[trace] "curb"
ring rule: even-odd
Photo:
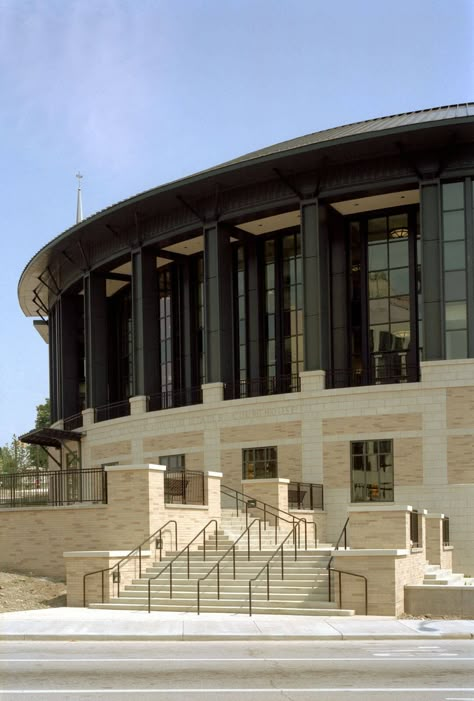
[[[358,641],[397,640],[469,640],[474,639],[474,634],[468,633],[413,633],[413,635],[399,634],[353,634],[315,635],[298,635],[290,636],[286,634],[276,635],[247,634],[239,635],[189,635],[185,634],[179,635],[124,635],[83,634],[17,634],[0,634],[0,642],[13,641],[61,641],[65,642],[84,641],[103,641],[112,642],[116,641],[139,642],[179,642],[194,641],[214,642],[239,641],[243,642],[268,641],[283,641],[287,642],[300,641]]]

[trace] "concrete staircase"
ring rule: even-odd
[[[206,560],[203,560],[202,544],[190,553],[190,577],[187,576],[187,559],[184,554],[173,563],[173,591],[170,599],[169,578],[169,568],[161,577],[154,579],[178,553],[168,552],[161,562],[154,563],[142,576],[123,588],[119,597],[103,604],[90,604],[91,608],[146,610],[148,606],[148,581],[151,577],[151,610],[156,611],[184,611],[197,612],[197,581],[204,577],[245,529],[245,517],[224,512],[218,535],[218,546],[216,551],[214,536],[210,536],[206,543]],[[305,551],[303,542],[294,561],[294,545],[291,538],[284,547],[284,580],[281,579],[281,559],[279,554],[270,565],[270,600],[267,601],[265,572],[252,586],[252,613],[303,615],[352,615],[354,611],[338,609],[336,604],[328,601],[327,565],[331,554],[330,546],[325,545]],[[251,529],[251,553],[249,561],[246,534],[236,546],[236,578],[233,578],[232,553],[228,555],[220,566],[220,599],[217,598],[217,579],[215,569],[200,585],[200,612],[248,613],[249,599],[249,580],[256,576],[288,533],[288,526],[277,530],[277,545],[275,545],[275,528],[268,523],[265,531],[262,524],[261,540],[262,550],[258,549],[259,543],[257,523]]]
[[[438,586],[442,585],[447,586],[459,586],[464,584],[464,574],[458,573],[454,573],[450,570],[445,569],[441,569],[440,565],[435,565],[427,564],[425,569],[423,585],[433,586]]]

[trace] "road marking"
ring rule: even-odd
[[[181,688],[177,689],[171,688],[158,689],[154,686],[147,689],[137,689],[132,687],[127,689],[111,689],[107,688],[95,689],[52,689],[48,690],[40,689],[21,690],[11,689],[2,689],[3,694],[15,694],[19,695],[32,694],[40,695],[49,694],[62,694],[66,695],[81,694],[128,694],[132,696],[139,694],[191,694],[211,694],[238,693],[242,694],[269,693],[273,695],[277,692],[290,693],[351,693],[394,693],[407,692],[411,693],[418,692],[423,693],[438,692],[473,692],[474,688],[467,688],[414,687],[408,688],[404,687],[388,689],[384,687],[378,688],[356,688],[352,687],[328,688],[318,688],[314,687],[302,688],[279,688],[275,687],[265,688],[195,688]],[[464,696],[460,701],[468,701]]]
[[[258,658],[254,657],[232,658],[187,658],[183,657],[177,658],[162,658],[158,657],[148,658],[98,658],[94,657],[86,658],[52,658],[48,657],[42,658],[0,658],[0,663],[73,663],[92,662],[103,663],[164,662],[171,663],[196,662],[200,663],[205,662],[219,663],[234,662],[303,662],[307,661],[316,662],[335,662],[339,661],[350,662],[379,662],[386,661],[386,657],[379,659],[371,657],[352,658],[344,657],[339,658],[331,657],[326,658],[318,657],[304,657],[298,658],[292,657],[288,658],[280,657],[264,657]],[[437,661],[440,656],[432,657],[397,657],[393,656],[393,661],[397,662],[399,661],[416,662],[423,661]],[[458,654],[451,654],[456,657],[456,661],[470,661],[474,660],[474,656],[464,657],[458,657]]]

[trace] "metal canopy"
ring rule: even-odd
[[[71,431],[66,431],[58,429],[46,428],[35,429],[19,437],[20,442],[36,445],[53,447],[60,449],[65,441],[81,441],[81,434]]]

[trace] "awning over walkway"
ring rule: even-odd
[[[44,447],[48,446],[60,449],[65,442],[70,441],[81,442],[81,434],[76,432],[50,428],[43,428],[41,429],[35,429],[19,437],[20,442],[36,445],[39,445]]]

